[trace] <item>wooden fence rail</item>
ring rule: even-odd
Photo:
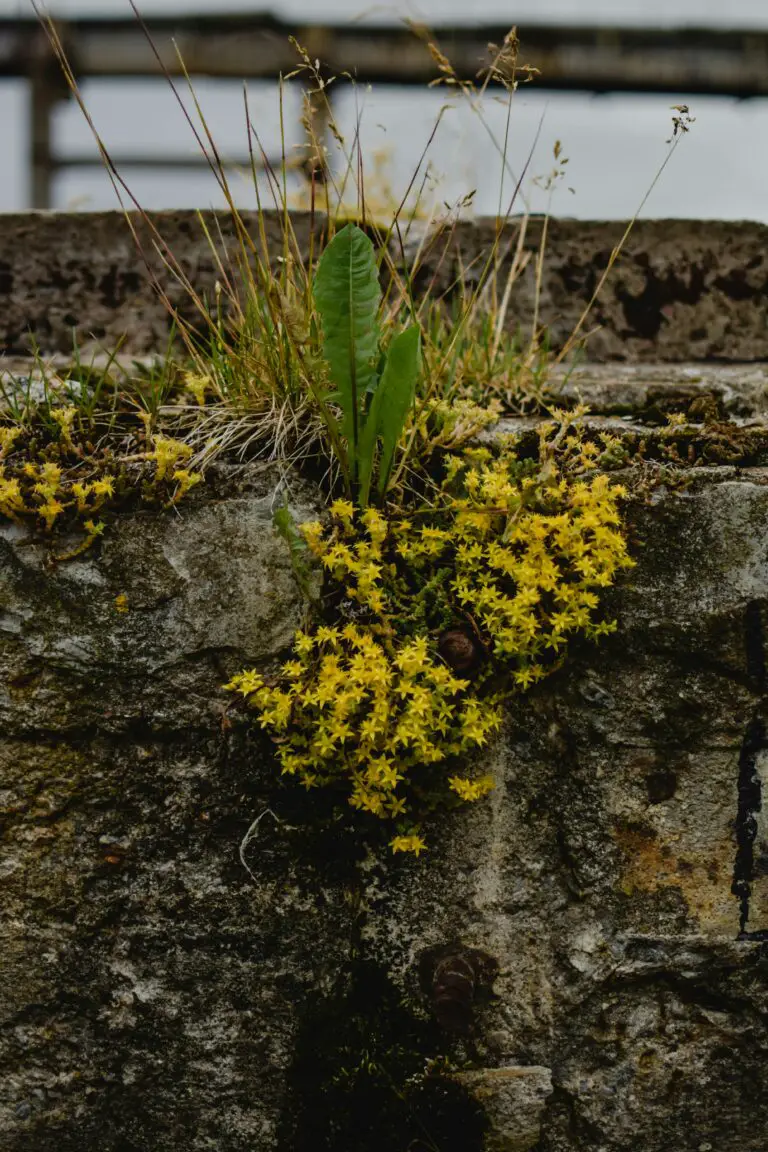
[[[136,78],[161,76],[163,67],[174,76],[181,76],[180,54],[190,75],[230,79],[274,79],[296,67],[297,55],[288,38],[294,35],[313,59],[320,59],[328,74],[350,73],[361,82],[382,85],[423,85],[438,77],[436,65],[419,36],[405,26],[290,24],[265,15],[149,17],[146,24],[154,49],[135,19],[78,19],[57,22],[59,34],[78,78]],[[744,98],[768,95],[768,31],[679,30],[547,25],[521,27],[520,63],[539,70],[537,86],[566,91],[665,93],[682,98],[702,94]],[[51,111],[68,93],[42,27],[33,19],[0,19],[0,78],[25,78],[30,84],[30,201],[36,209],[50,206],[54,175],[62,168],[93,165],[99,159],[93,155],[58,156],[51,137]],[[502,44],[507,29],[496,25],[471,27],[436,27],[432,35],[461,77],[475,77],[489,59],[488,44]],[[154,163],[150,156],[116,157],[117,161],[146,167]],[[156,160],[157,167],[194,167],[195,161]]]

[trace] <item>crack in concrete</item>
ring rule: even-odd
[[[754,845],[758,830],[757,814],[762,810],[762,785],[760,767],[761,758],[768,752],[768,735],[765,718],[768,706],[765,696],[766,681],[765,641],[760,602],[754,601],[747,605],[745,616],[745,650],[747,673],[760,695],[760,701],[746,729],[739,756],[738,797],[735,831],[737,845],[731,890],[740,905],[740,938],[751,938],[754,934],[748,931],[752,885],[756,875]]]

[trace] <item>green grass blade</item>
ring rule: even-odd
[[[413,325],[394,338],[389,348],[381,383],[382,399],[380,419],[381,454],[379,464],[378,492],[381,497],[386,492],[396,448],[404,427],[409,411],[413,405],[416,387],[422,369],[421,348],[421,334],[418,325]]]
[[[358,453],[358,500],[360,507],[367,507],[369,500],[372,475],[380,422],[382,402],[384,396],[383,381],[383,376],[372,396],[368,413],[360,433]]]

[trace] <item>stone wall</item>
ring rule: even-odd
[[[760,790],[768,774],[768,692],[764,632],[768,610],[768,445],[763,367],[652,368],[587,368],[568,384],[592,400],[597,419],[653,441],[660,406],[699,415],[714,398],[733,419],[725,433],[701,422],[702,443],[732,436],[734,451],[701,453],[681,483],[658,487],[628,508],[634,568],[609,595],[620,628],[597,648],[578,644],[560,671],[516,703],[487,765],[498,785],[486,802],[447,817],[421,859],[387,858],[341,830],[321,801],[278,786],[267,742],[225,713],[224,679],[246,663],[268,667],[286,651],[301,608],[285,553],[271,531],[271,508],[283,486],[298,515],[314,509],[318,495],[301,480],[259,465],[219,465],[174,513],[133,512],[118,516],[96,551],[53,565],[48,545],[9,524],[0,527],[0,793],[3,811],[0,1144],[1,1152],[372,1152],[513,1150],[517,1152],[763,1152],[768,1128],[768,835]],[[738,294],[764,259],[762,228],[648,223],[638,231],[649,261],[689,270],[706,246],[714,262],[698,300],[683,302],[679,285],[663,332],[619,327],[617,285],[604,308],[611,323],[599,350],[609,356],[766,358],[765,301],[758,290]],[[120,275],[137,264],[125,242],[111,299],[95,281],[116,258],[120,222],[105,217],[29,218],[0,221],[0,247],[14,269],[14,312],[0,313],[12,352],[25,315],[62,351],[63,308],[114,335],[139,298],[134,350],[152,350],[161,313]],[[587,258],[614,226],[563,224],[555,229],[555,268]],[[412,1079],[441,1055],[466,1068],[452,1079]]]
[[[194,212],[153,213],[151,229],[133,214],[138,247],[127,225],[114,213],[75,214],[33,213],[3,216],[0,228],[0,347],[9,355],[27,355],[33,340],[43,353],[72,352],[73,330],[83,351],[99,347],[111,352],[119,341],[126,355],[164,350],[170,326],[164,304],[145,287],[150,274],[184,311],[184,296],[162,259],[168,252],[200,293],[212,294],[219,270]],[[602,328],[590,341],[588,353],[591,360],[700,361],[760,361],[768,358],[768,228],[759,224],[700,221],[639,221],[593,310],[590,326]],[[561,221],[549,222],[541,297],[541,315],[546,317],[555,344],[568,336],[591,296],[624,229],[624,223]],[[425,244],[415,228],[406,247],[409,260],[419,250],[424,254],[419,282],[447,291],[464,268],[470,277],[495,236],[495,224],[482,221],[457,228],[446,253],[444,238]],[[533,314],[535,270],[531,262],[513,291],[509,315],[510,325],[529,329]],[[237,252],[229,217],[210,213],[205,216],[209,235],[221,237],[222,267],[232,269],[225,254]],[[309,252],[312,222],[306,214],[292,218],[299,248]],[[501,248],[506,268],[517,246],[519,222],[508,225]],[[541,224],[534,218],[528,226],[522,248],[533,253],[538,250]],[[280,252],[279,224],[270,220],[266,232],[275,252]]]

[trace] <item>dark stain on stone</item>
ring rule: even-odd
[[[107,308],[116,310],[124,303],[126,296],[133,295],[140,291],[144,283],[141,276],[136,272],[119,269],[117,265],[112,265],[109,270],[99,281],[98,288],[102,296],[102,302]]]
[[[657,337],[666,319],[664,309],[678,302],[693,305],[699,302],[706,290],[706,274],[704,269],[696,265],[691,265],[686,280],[671,271],[663,277],[650,268],[645,269],[646,281],[645,288],[636,296],[622,288],[617,288],[616,295],[623,308],[630,333],[651,340]]]
[[[577,294],[587,299],[592,298],[597,282],[597,275],[592,264],[585,265],[576,259],[567,259],[559,273],[564,287],[569,294]]]
[[[660,804],[674,797],[677,787],[677,773],[671,770],[660,769],[649,774],[645,779],[649,803],[654,804]]]
[[[737,846],[731,890],[738,900],[740,907],[740,933],[750,937],[747,926],[750,912],[751,885],[761,868],[763,844],[755,845],[758,828],[757,815],[762,809],[762,785],[757,768],[758,756],[768,750],[768,735],[764,718],[764,707],[758,707],[746,730],[739,757],[738,794],[735,833]],[[766,688],[766,671],[765,642],[761,606],[758,601],[752,601],[747,606],[745,613],[745,659],[748,676],[756,691],[764,696]]]
[[[746,606],[745,631],[745,648],[747,671],[749,676],[754,682],[757,691],[761,693],[765,692],[766,676],[766,670],[764,632],[762,621],[761,606],[758,601],[752,601]]]
[[[714,279],[713,286],[731,299],[737,301],[742,301],[765,296],[766,285],[756,286],[748,282],[746,276],[746,269],[738,268],[733,270],[726,276],[721,276]]]
[[[616,827],[617,831],[620,835],[628,838],[638,843],[643,842],[647,843],[658,839],[658,831],[651,825],[642,821],[632,820],[621,818],[616,821]]]
[[[11,265],[4,261],[0,261],[0,294],[9,295],[13,292],[14,279]]]
[[[740,906],[740,933],[746,935],[750,907],[751,883],[755,877],[754,860],[754,843],[757,832],[757,822],[756,815],[762,808],[761,782],[757,770],[757,759],[760,753],[768,750],[765,722],[756,715],[750,722],[744,737],[739,759],[738,802],[735,830],[737,847],[731,891],[736,896]]]

